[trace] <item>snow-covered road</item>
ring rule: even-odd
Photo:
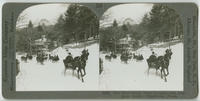
[[[155,73],[155,69],[151,69],[149,75],[147,73],[148,65],[147,67],[146,59],[151,55],[151,51],[150,46],[145,46],[139,49],[134,53],[139,53],[143,55],[145,60],[141,61],[137,61],[133,60],[128,61],[128,64],[122,63],[119,58],[111,60],[111,62],[105,60],[105,54],[101,54],[100,56],[103,60],[103,64],[104,70],[100,76],[99,73],[99,44],[95,43],[88,46],[87,47],[90,53],[86,67],[86,71],[87,75],[84,78],[85,82],[83,83],[76,77],[72,75],[72,71],[69,69],[64,77],[64,65],[62,61],[67,55],[68,53],[65,48],[60,47],[52,51],[52,54],[58,54],[60,61],[53,63],[47,60],[43,65],[37,63],[35,57],[31,60],[26,63],[20,59],[21,55],[17,55],[18,60],[20,60],[20,71],[21,70],[19,74],[16,78],[16,90],[19,91],[80,91],[109,90],[115,90],[149,91],[183,91],[183,43],[178,43],[172,46],[171,47],[173,53],[172,58],[170,61],[169,70],[170,74],[167,77],[167,83],[160,77],[159,71],[157,76]],[[162,47],[153,48],[155,52],[158,56],[164,54],[167,47],[162,48]],[[83,48],[73,48],[68,50],[75,56],[80,55]]]
[[[183,89],[183,43],[178,43],[170,47],[171,48],[173,53],[172,58],[170,61],[169,67],[169,71],[170,73],[167,77],[168,82],[164,82],[164,80],[160,78],[160,73],[159,71],[157,76],[155,73],[155,69],[151,69],[149,74],[148,76],[147,70],[148,68],[146,60],[151,54],[151,50],[149,46],[145,46],[139,49],[134,53],[139,53],[143,55],[145,60],[136,62],[136,61],[132,59],[132,60],[128,61],[128,64],[122,63],[120,60],[120,56],[116,59],[111,60],[111,62],[105,60],[105,54],[100,54],[100,55],[103,60],[103,64],[104,70],[100,76],[99,81],[100,79],[99,86],[100,90],[126,90],[131,91],[129,90],[138,91],[182,91]],[[159,55],[163,55],[168,47],[163,47],[165,48],[154,48],[155,54],[156,52],[159,57]]]
[[[58,54],[58,55],[60,59],[58,62],[52,63],[52,62],[48,60],[44,62],[44,65],[37,63],[35,57],[31,60],[30,60],[26,63],[20,60],[21,55],[17,55],[16,58],[21,61],[20,62],[20,72],[16,78],[16,90],[19,91],[62,91],[91,90],[98,90],[99,77],[99,73],[98,68],[99,64],[98,59],[99,61],[99,45],[97,42],[86,47],[89,51],[90,55],[89,55],[86,67],[86,76],[84,76],[84,81],[86,82],[82,83],[77,77],[73,76],[72,75],[72,71],[70,70],[66,71],[66,75],[64,77],[64,65],[62,60],[68,55],[68,53],[65,48],[59,47],[51,52],[53,53],[51,54]],[[73,56],[77,56],[80,55],[83,48],[72,48],[74,49],[69,49]]]

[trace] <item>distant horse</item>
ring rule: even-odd
[[[51,61],[55,62],[59,61],[59,56],[57,55],[55,56],[51,56],[49,53],[49,60],[53,60]]]
[[[117,55],[113,53],[111,53],[110,56],[115,59],[117,58]]]
[[[143,55],[139,54],[140,55],[133,54],[133,59],[139,60],[143,60],[143,58],[144,60]]]
[[[38,54],[36,57],[36,61],[39,63],[44,64],[44,61],[48,59],[47,55],[43,54]]]
[[[109,55],[105,55],[105,59],[111,61],[112,57]]]
[[[105,59],[111,61],[112,58],[115,59],[117,58],[117,55],[113,53],[109,54],[111,55],[105,55]]]
[[[37,56],[36,59],[37,62],[43,64],[44,64],[44,60],[45,60],[43,57]]]
[[[50,53],[49,55],[49,60],[52,60],[53,58],[53,57]]]
[[[54,57],[53,60],[54,61],[59,61],[59,56],[58,55]]]
[[[120,57],[121,61],[127,63],[128,60],[132,58],[132,54],[131,54],[127,52],[123,53],[122,53]]]
[[[21,56],[21,60],[27,62],[28,57],[26,56]]]
[[[129,63],[127,62],[129,58],[128,57],[128,56],[122,54],[120,57],[121,61],[125,63]]]
[[[31,54],[27,54],[26,57],[30,60],[32,60],[33,56]]]

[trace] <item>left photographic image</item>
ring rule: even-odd
[[[40,4],[31,6],[25,9],[18,17],[16,25],[16,33],[15,37],[16,49],[16,91],[79,91],[83,91],[98,90],[99,78],[99,21],[97,17],[93,11],[87,7],[82,5],[76,4]]]

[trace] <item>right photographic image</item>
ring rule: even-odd
[[[105,91],[183,91],[184,85],[183,79],[184,69],[183,65],[184,61],[183,55],[184,47],[183,49],[184,44],[183,25],[182,20],[178,12],[174,9],[166,5],[160,4],[149,4],[121,4],[113,6],[104,13],[100,19],[100,26],[99,30],[100,36],[100,42],[99,75],[99,89]]]

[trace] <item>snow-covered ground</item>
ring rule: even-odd
[[[135,52],[133,53],[142,54],[145,60],[141,61],[137,61],[132,59],[127,63],[129,64],[122,63],[119,55],[117,58],[110,61],[105,60],[105,55],[104,53],[100,53],[100,55],[103,60],[103,71],[99,78],[99,89],[102,90],[122,90],[127,91],[125,90],[132,91],[183,91],[183,44],[184,43],[180,42],[169,47],[171,48],[173,53],[169,66],[169,73],[170,73],[167,77],[167,82],[163,82],[165,81],[160,77],[160,71],[156,76],[155,69],[150,69],[149,76],[147,72],[148,68],[148,66],[146,60],[151,54],[151,47],[158,56],[160,55],[164,55],[167,48],[169,48],[164,45],[165,47],[155,47],[158,46],[163,46],[163,45],[161,45],[166,43],[161,43],[145,46],[139,49]]]
[[[136,61],[132,59],[128,61],[128,64],[122,63],[118,56],[117,58],[110,61],[105,60],[105,54],[100,54],[100,56],[103,60],[103,64],[104,70],[100,76],[99,74],[99,43],[92,43],[86,47],[89,51],[90,54],[88,60],[86,67],[86,75],[84,78],[84,84],[77,77],[72,75],[72,71],[70,70],[66,71],[66,75],[64,77],[64,65],[62,61],[67,55],[66,47],[59,47],[51,52],[51,53],[60,57],[60,61],[53,63],[48,60],[44,62],[44,65],[37,63],[35,57],[31,60],[26,63],[20,60],[21,55],[17,54],[17,57],[20,62],[20,72],[16,78],[16,90],[19,91],[82,91],[107,90],[142,91],[183,91],[183,43],[180,42],[170,46],[173,53],[172,57],[170,61],[169,70],[170,73],[167,77],[167,82],[160,78],[160,71],[157,76],[154,69],[151,69],[149,75],[147,73],[148,66],[146,60],[151,54],[151,47],[158,56],[163,55],[168,47],[164,47],[164,43],[159,43],[145,46],[132,53],[141,54],[145,57],[143,61]],[[75,56],[80,55],[83,48],[71,48],[67,50]]]
[[[87,73],[84,77],[84,83],[81,82],[77,77],[72,75],[72,71],[71,70],[67,70],[65,76],[64,75],[64,68],[63,59],[69,54],[66,50],[66,46],[65,48],[61,47],[59,47],[51,52],[52,54],[57,55],[58,55],[60,59],[58,62],[52,63],[52,62],[48,60],[44,62],[44,66],[36,62],[36,58],[35,57],[31,60],[30,60],[26,63],[20,60],[21,55],[17,54],[16,58],[21,61],[20,62],[20,72],[16,78],[16,90],[19,91],[74,91],[79,90],[77,91],[84,90],[98,90],[98,86],[99,80],[98,81],[99,73],[98,69],[99,63],[99,44],[97,43],[93,43],[86,47],[89,51],[90,55],[89,55],[86,67],[86,73]],[[76,56],[81,55],[81,50],[82,52],[83,48],[74,48],[72,49],[68,49],[68,51],[72,53],[73,56]]]

